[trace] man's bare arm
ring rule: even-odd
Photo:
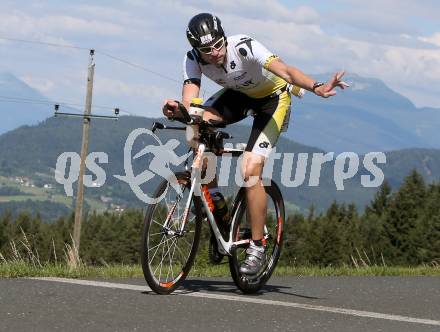
[[[200,86],[196,84],[191,83],[189,84],[184,84],[182,90],[182,102],[187,109],[189,109],[191,101],[193,98],[197,98],[199,95],[200,90]]]
[[[267,69],[276,75],[282,78],[289,83],[294,84],[307,90],[312,92],[313,84],[316,82],[312,78],[303,73],[295,67],[290,66],[285,63],[280,59],[275,59],[269,64]]]
[[[290,66],[286,64],[280,59],[275,59],[268,65],[267,69],[276,75],[282,78],[287,82],[296,85],[305,89],[313,92],[317,95],[322,97],[327,98],[336,94],[335,87],[343,89],[349,86],[349,85],[342,81],[340,81],[345,72],[343,71],[336,74],[326,83],[314,89],[313,88],[316,81],[302,72],[298,69],[294,67]]]
[[[182,102],[184,106],[188,109],[190,105],[192,98],[195,98],[199,96],[200,88],[197,84],[190,83],[188,84],[184,84],[182,90]],[[164,101],[163,112],[164,115],[170,118],[174,116],[175,117],[179,117],[181,115],[178,109],[178,105],[176,101],[172,99],[168,99]],[[172,110],[168,109],[171,108]]]

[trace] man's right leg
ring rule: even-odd
[[[221,89],[206,101],[204,105],[205,111],[203,117],[204,121],[214,120],[219,121],[223,121],[229,124],[240,121],[246,117],[246,111],[249,104],[249,97],[239,92],[228,89]],[[208,184],[208,188],[217,188],[217,174],[214,179]],[[206,165],[204,162],[204,169],[206,169]]]
[[[218,121],[222,121],[224,120],[221,114],[215,109],[211,107],[210,107],[206,109],[203,115],[203,120],[205,121],[214,120]],[[209,189],[217,188],[218,186],[217,179],[217,175],[216,173],[214,177],[207,185]],[[202,178],[204,177],[208,164],[208,162],[206,158],[203,163],[202,174]]]

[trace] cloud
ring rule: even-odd
[[[344,3],[347,8],[360,8],[363,12],[383,13],[387,14],[392,20],[396,17],[402,17],[404,18],[417,16],[432,20],[440,20],[440,13],[438,0],[425,0],[422,2],[418,2],[411,0],[371,0],[367,1],[361,0],[340,0],[340,2]],[[371,25],[375,25],[373,20]]]
[[[17,12],[13,14],[0,14],[0,31],[13,31],[15,36],[30,36],[56,33],[58,35],[64,32],[73,33],[89,34],[111,36],[120,36],[127,32],[124,28],[116,24],[100,20],[87,20],[73,16],[63,15],[50,15],[39,17],[35,17],[21,12]]]
[[[31,87],[43,93],[47,93],[51,91],[55,85],[53,81],[46,78],[27,76],[22,76],[18,78],[23,81]]]
[[[140,114],[146,116],[160,116],[161,112],[162,103],[165,98],[171,98],[170,90],[167,86],[145,83],[136,83],[115,79],[111,77],[100,75],[102,76],[96,78],[94,85],[94,104],[99,105],[106,105],[114,107],[118,107],[125,112],[132,114]]]
[[[383,10],[366,10],[363,8],[357,8],[355,9],[346,9],[343,13],[339,12],[333,13],[327,20],[339,25],[343,24],[352,29],[354,28],[371,32],[382,34],[399,34],[403,33],[412,34],[418,30],[409,24],[408,23],[404,16],[398,16]]]
[[[114,96],[132,97],[153,98],[162,98],[167,92],[167,90],[159,86],[156,86],[152,84],[137,84],[127,83],[123,81],[112,78],[106,77],[102,77],[97,78],[94,85],[94,89],[97,94],[108,94]]]
[[[342,69],[368,77],[377,77],[397,91],[405,94],[419,105],[423,105],[424,98],[417,98],[418,91],[425,85],[440,86],[440,53],[438,48],[430,46],[417,38],[403,34],[393,43],[371,38],[367,40],[357,39],[352,34],[348,37],[326,33],[326,27],[318,25],[304,25],[292,22],[278,22],[271,20],[262,21],[257,19],[243,18],[238,19],[234,14],[225,15],[224,20],[229,26],[247,33],[256,38],[288,63],[310,74],[315,74],[332,72]],[[436,42],[438,37],[434,35],[429,41]],[[233,24],[239,20],[240,25]],[[278,32],[283,31],[282,37]],[[436,106],[440,106],[438,99]],[[275,39],[274,36],[281,36]]]
[[[366,76],[379,78],[399,92],[403,92],[418,104],[423,105],[423,99],[440,108],[440,102],[434,90],[430,98],[426,98],[428,88],[421,90],[421,86],[440,86],[440,61],[439,56],[440,32],[421,32],[418,19],[434,20],[440,18],[439,1],[424,1],[423,5],[409,0],[371,0],[367,2],[359,0],[337,0],[329,6],[325,4],[296,6],[277,0],[226,0],[222,1],[206,0],[163,0],[159,2],[135,0],[124,0],[117,2],[112,0],[104,5],[81,2],[54,6],[50,1],[23,7],[10,2],[10,10],[4,7],[0,15],[0,32],[13,31],[14,36],[64,44],[84,46],[90,45],[97,49],[157,71],[169,77],[181,78],[181,60],[189,47],[185,37],[185,30],[188,20],[195,14],[206,11],[215,13],[220,17],[228,34],[247,33],[279,55],[288,63],[310,74],[336,71],[342,68]],[[171,95],[179,96],[180,84],[170,83],[151,74],[122,64],[116,66],[114,61],[97,54],[96,91],[99,98],[119,99],[122,104],[130,103],[139,110],[146,101],[157,103]],[[1,52],[6,49],[11,56],[3,58],[2,68],[16,68],[20,76],[35,78],[46,77],[56,85],[50,88],[41,81],[40,86],[51,94],[70,96],[71,89],[65,81],[72,75],[71,71],[85,70],[87,63],[87,54],[79,53],[77,62],[68,57],[70,50],[58,50],[67,56],[61,59],[46,58],[47,66],[40,65],[47,51],[39,50],[34,54],[25,54],[27,47],[7,48],[0,43]],[[75,96],[83,97],[83,86],[76,83],[78,91]],[[203,87],[210,87],[204,79]],[[340,14],[340,8],[344,8],[344,14]],[[79,81],[84,85],[84,76]],[[18,60],[27,62],[19,65]]]
[[[438,32],[433,35],[429,37],[419,37],[420,40],[424,42],[429,43],[436,45],[440,47],[440,32]]]
[[[346,45],[341,49],[350,49],[353,56],[346,59],[346,68],[351,71],[363,76],[380,78],[382,80],[393,89],[411,99],[418,106],[433,105],[440,107],[439,99],[434,97],[437,93],[435,91],[439,85],[440,79],[440,51],[433,49],[419,49],[391,46],[378,45],[362,42],[350,40],[341,40],[340,42]],[[425,97],[431,93],[431,98]]]
[[[236,0],[220,1],[210,0],[209,3],[213,11],[221,13],[246,13],[246,18],[257,19],[266,21],[269,20],[277,20],[297,23],[298,24],[316,24],[319,22],[320,16],[316,10],[308,6],[301,6],[294,8],[290,8],[276,0]],[[239,11],[235,10],[240,7]]]

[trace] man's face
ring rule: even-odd
[[[219,48],[214,47],[208,48],[203,48],[203,50],[211,52],[208,54],[199,49],[202,59],[206,62],[213,65],[220,66],[225,62],[226,54],[226,44],[224,40],[222,44],[224,45]],[[216,46],[215,43],[214,46]]]

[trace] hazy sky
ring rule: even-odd
[[[159,73],[174,80],[168,80],[144,70],[122,63],[98,53],[95,58],[96,62],[94,104],[119,107],[132,113],[159,117],[162,100],[167,97],[179,98],[181,87],[181,71],[183,56],[189,48],[185,34],[186,24],[191,17],[200,12],[212,12],[220,17],[227,34],[245,33],[258,40],[288,63],[309,74],[333,72],[341,69],[364,76],[379,78],[396,91],[408,97],[418,106],[440,107],[440,1],[380,0],[289,1],[285,0],[190,0],[186,1],[174,0],[149,1],[133,0],[103,1],[18,1],[0,0],[0,37],[24,39],[93,48]],[[53,100],[77,103],[84,103],[88,50],[66,49],[0,40],[0,72],[11,72]],[[204,80],[203,85],[211,93],[218,88]]]

